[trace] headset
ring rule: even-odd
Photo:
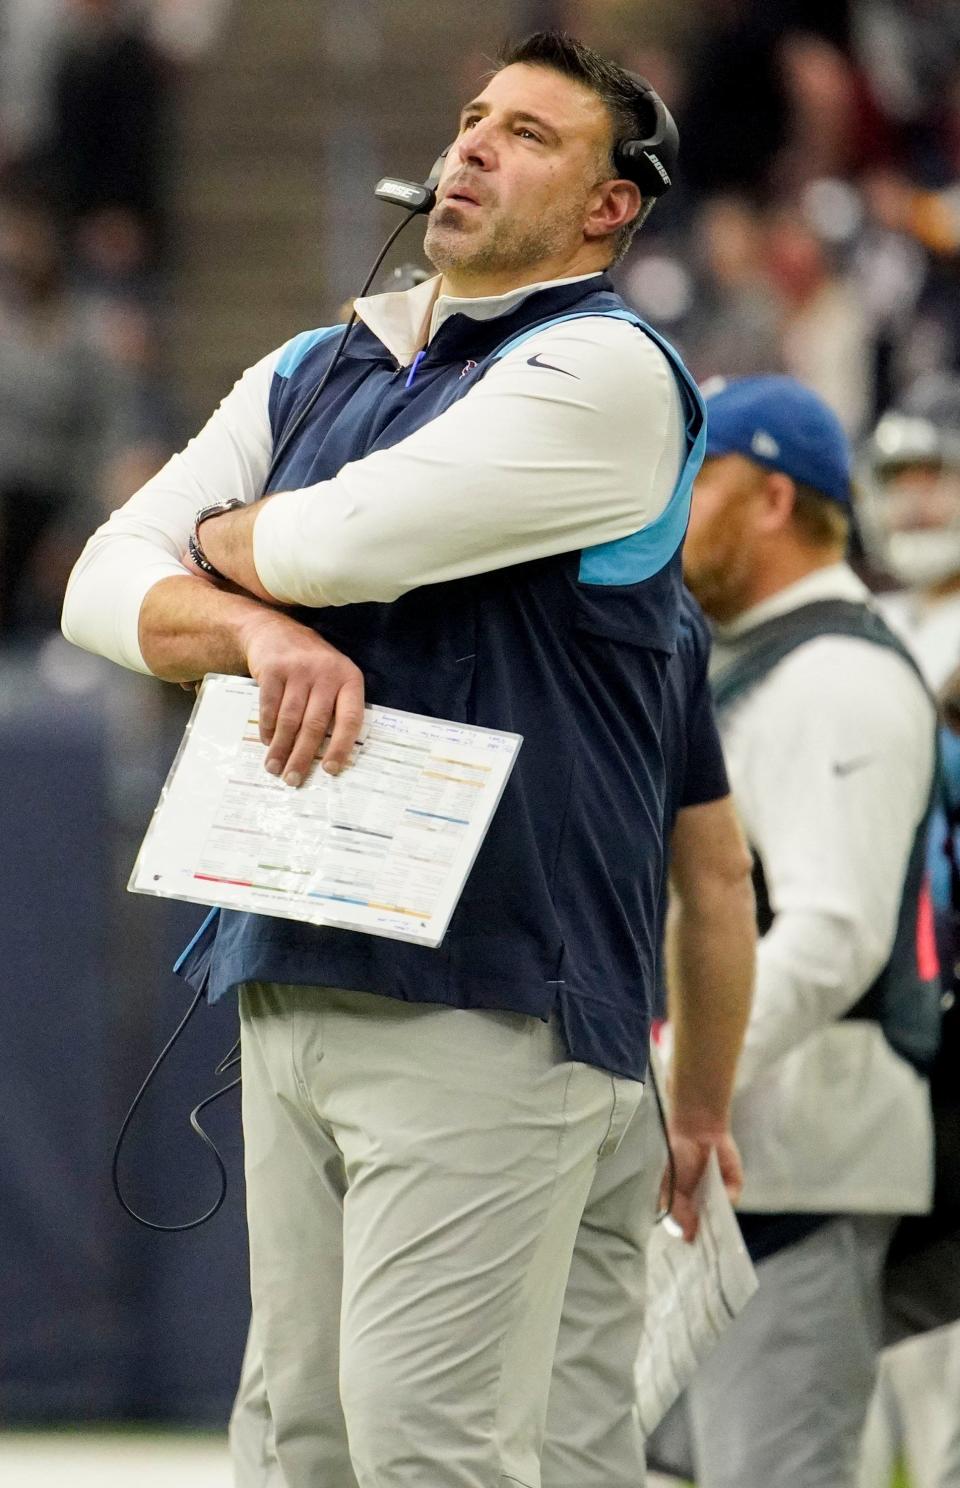
[[[679,153],[679,132],[671,113],[648,81],[639,74],[629,74],[637,90],[638,112],[642,110],[651,116],[651,127],[645,136],[618,141],[614,146],[613,157],[615,166],[622,176],[638,186],[644,203],[640,216],[640,226],[645,221],[656,200],[672,187],[675,178]]]
[[[643,201],[639,218],[641,226],[655,203],[673,184],[679,149],[679,134],[672,116],[650,84],[638,74],[629,74],[637,89],[638,112],[645,110],[651,115],[648,134],[615,142],[613,164],[622,177],[638,185]],[[219,1172],[220,1192],[210,1207],[195,1220],[167,1224],[149,1220],[134,1210],[123,1194],[120,1178],[120,1154],[131,1123],[153,1079],[204,999],[201,990],[149,1071],[124,1118],[115,1145],[111,1170],[112,1184],[119,1203],[131,1217],[146,1228],[165,1233],[181,1233],[200,1227],[218,1212],[226,1197],[227,1175],[220,1153],[198,1120],[199,1112],[240,1085],[239,1075],[198,1104],[190,1114],[190,1125],[209,1149]],[[410,220],[433,210],[449,145],[437,158],[425,182],[419,183],[395,177],[383,177],[377,184],[374,195],[380,200],[403,208],[406,214],[387,238],[356,298],[362,298],[368,291],[389,249]],[[295,436],[322,393],[341,356],[357,316],[354,308],[344,327],[331,360],[319,382],[277,445],[263,487],[267,490]],[[671,1210],[677,1175],[659,1091],[651,1065],[651,1078],[668,1152],[669,1186],[665,1207],[657,1216],[659,1222]],[[215,1074],[225,1074],[239,1062],[238,1045],[234,1046],[216,1068]]]
[[[647,113],[650,118],[649,132],[644,136],[617,140],[613,150],[614,166],[621,176],[637,185],[645,204],[644,217],[654,202],[674,184],[679,153],[679,133],[672,115],[650,83],[640,75],[631,73],[629,77],[635,86],[637,111]],[[426,181],[421,184],[393,177],[382,178],[374,190],[379,199],[404,208],[412,215],[431,212],[436,202],[436,190],[450,146],[436,160]]]

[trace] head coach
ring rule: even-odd
[[[535,1484],[561,1302],[577,1226],[599,1156],[615,1147],[641,1095],[654,975],[663,829],[662,690],[681,605],[680,549],[704,438],[702,401],[676,354],[628,310],[605,276],[653,199],[669,184],[676,131],[653,91],[570,38],[542,33],[514,49],[465,110],[445,161],[424,247],[439,275],[411,290],[358,301],[359,322],[310,414],[284,439],[332,361],[337,328],[302,333],[247,371],[199,435],[92,537],[73,574],[62,621],[67,637],[124,665],[179,683],[216,671],[251,675],[259,684],[268,769],[297,786],[332,728],[322,767],[334,773],[348,763],[365,694],[376,703],[522,733],[521,757],[440,950],[272,918],[221,913],[194,946],[184,972],[215,996],[239,990],[253,1314],[280,1465],[287,1487]],[[697,1099],[695,1075],[676,1070],[674,1120],[707,1150],[725,1126],[725,1109]],[[697,1057],[713,1037],[706,1019]]]

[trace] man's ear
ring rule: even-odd
[[[783,472],[766,472],[762,486],[763,503],[761,519],[762,530],[771,533],[781,531],[787,527],[792,519],[797,493],[795,482]]]
[[[584,236],[590,240],[611,236],[628,224],[639,214],[642,206],[642,198],[639,189],[634,183],[622,178],[614,178],[602,183],[596,189],[584,226]]]

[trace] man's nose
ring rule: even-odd
[[[458,141],[458,153],[462,162],[472,164],[482,169],[489,169],[495,160],[495,143],[493,131],[488,121],[484,120],[477,123],[470,129],[465,131]]]

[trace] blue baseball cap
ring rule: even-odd
[[[767,375],[728,380],[712,379],[702,388],[707,410],[706,458],[737,453],[773,471],[781,472],[843,506],[850,507],[851,448],[844,430],[835,413],[820,397],[791,376]]]

